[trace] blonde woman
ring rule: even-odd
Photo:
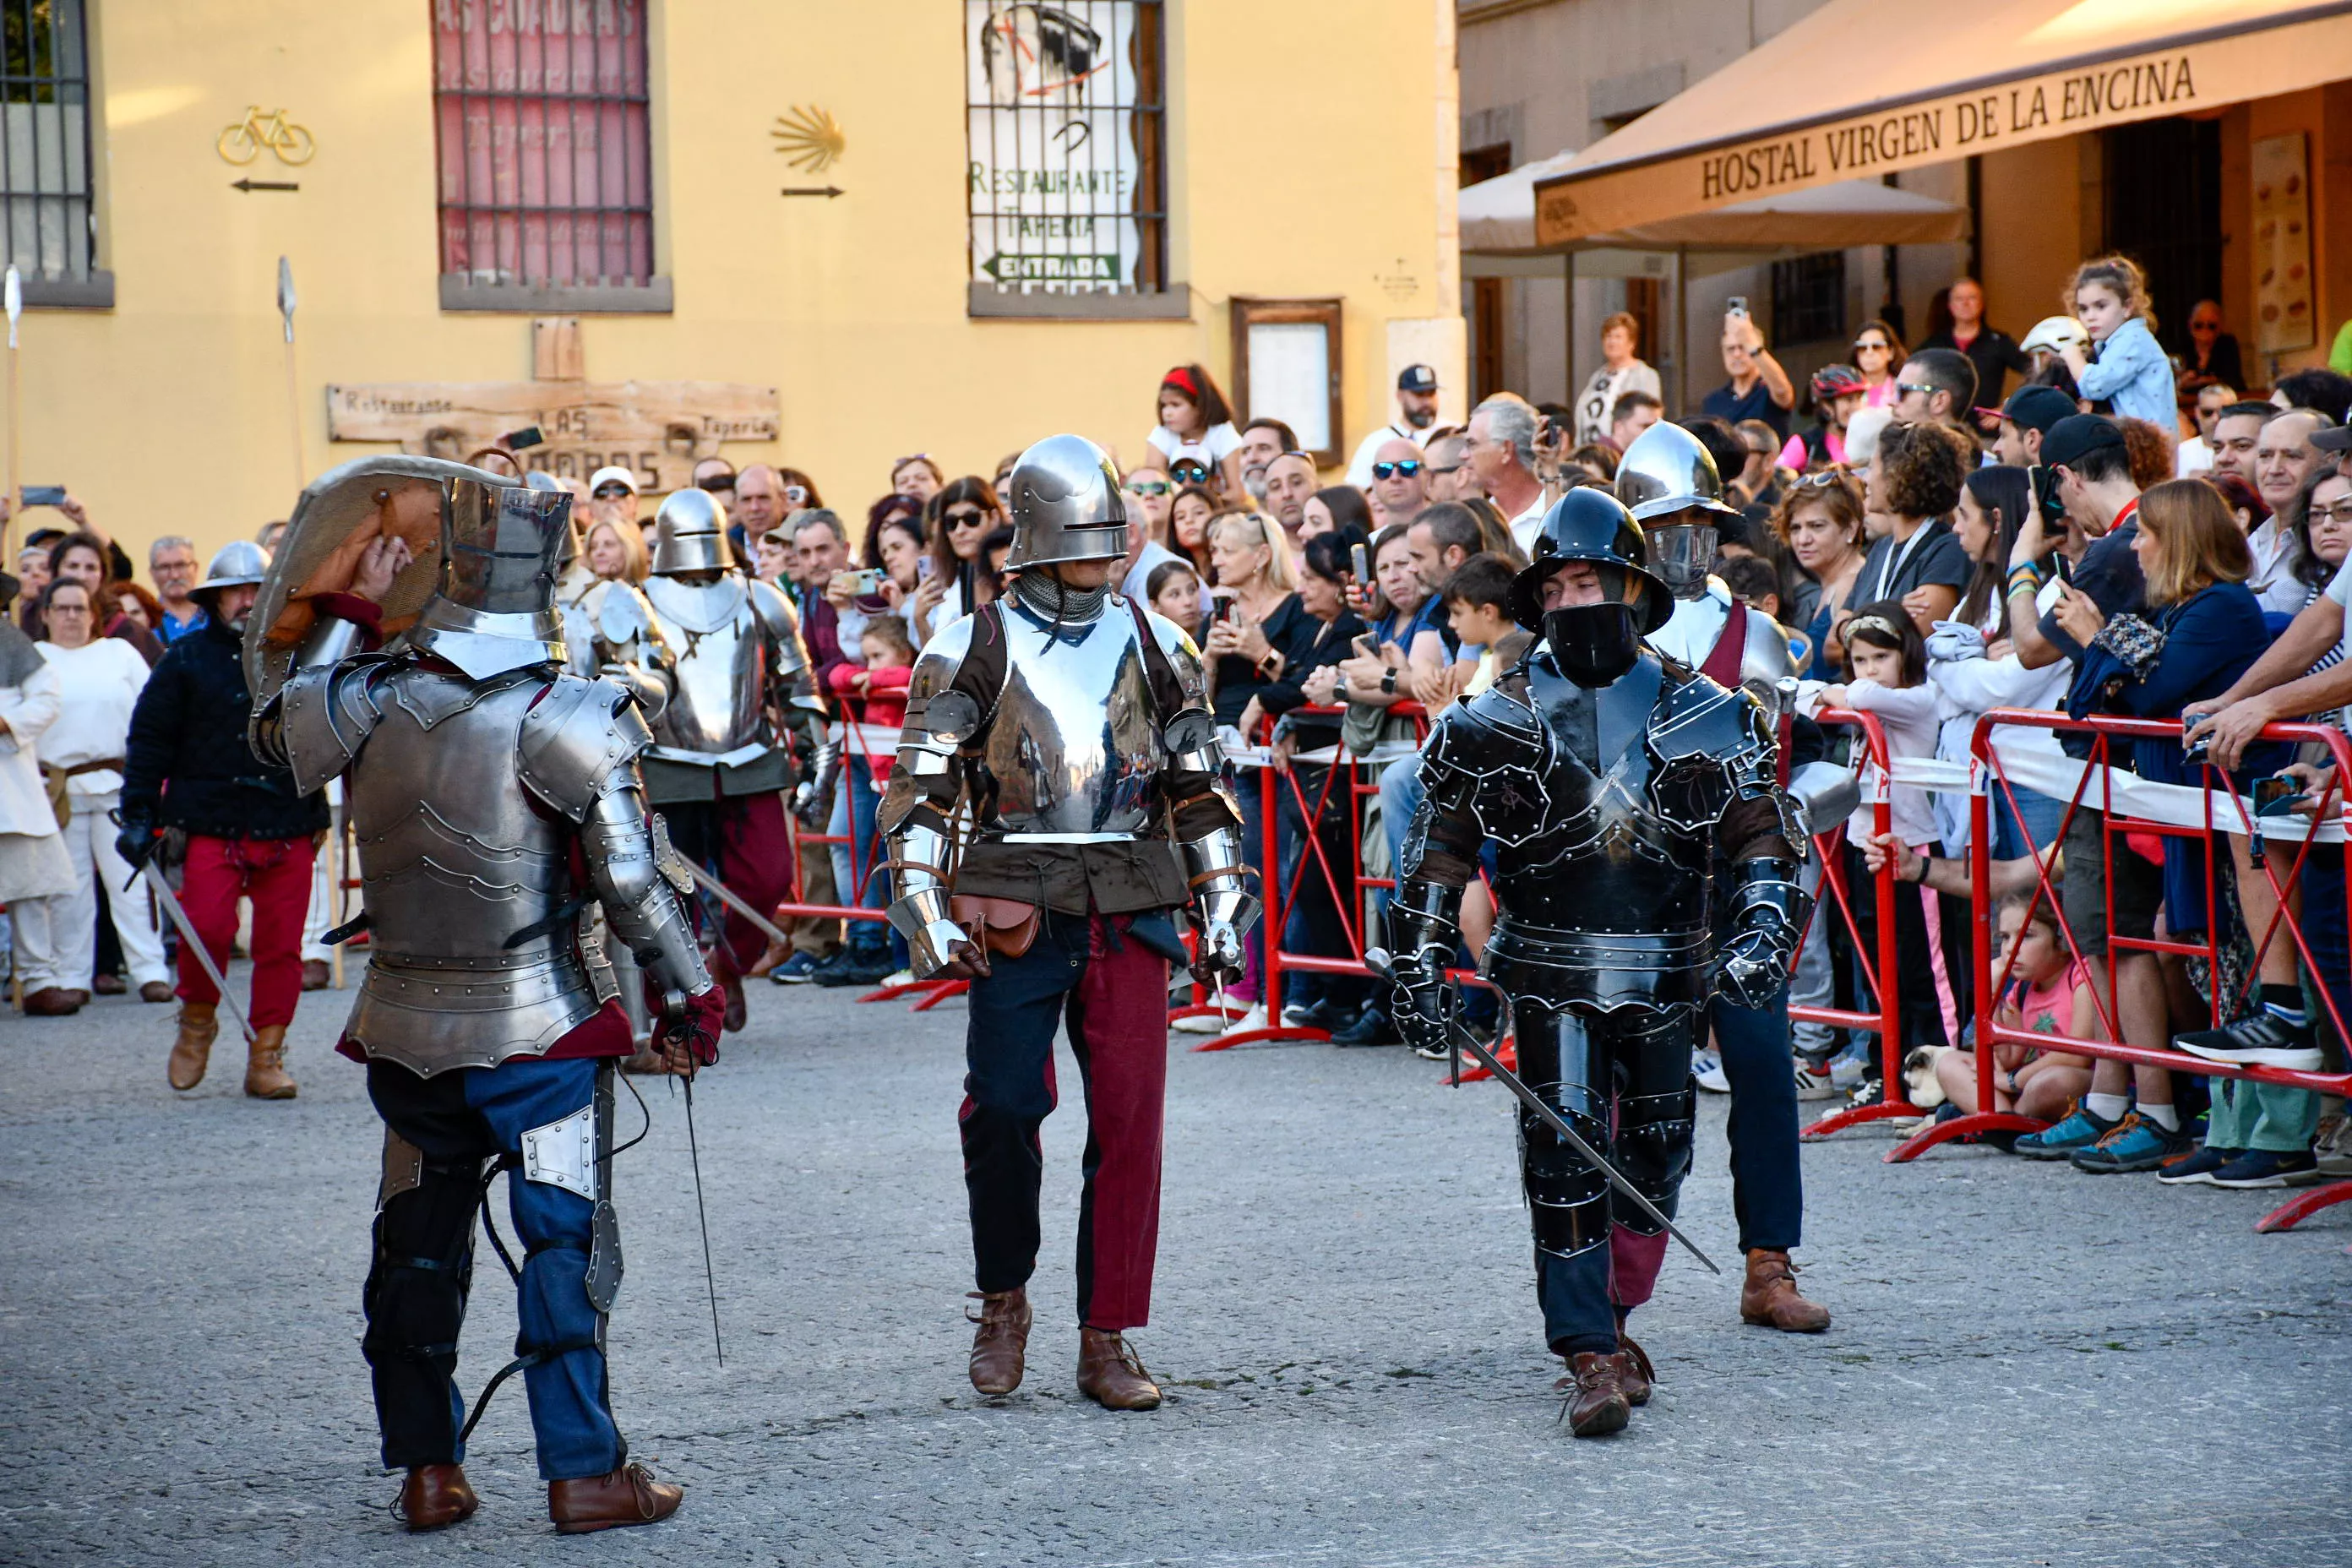
[[[647,576],[648,556],[642,531],[633,526],[623,528],[608,518],[596,521],[586,536],[583,551],[589,569],[599,580],[623,580],[634,586],[642,585]]]

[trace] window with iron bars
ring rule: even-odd
[[[1843,336],[1845,308],[1845,256],[1842,250],[1806,255],[1771,264],[1772,344],[1789,344]]]
[[[89,78],[83,0],[0,0],[0,37],[5,37],[5,57],[0,57],[0,213],[5,213],[5,263],[17,267],[29,300],[40,303],[42,284],[87,285],[95,278],[96,238],[89,120]]]
[[[1181,290],[1168,279],[1164,5],[1161,0],[966,0],[969,252],[974,310],[999,300],[1105,304]]]
[[[435,85],[444,308],[563,303],[572,308],[667,309],[667,282],[654,276],[646,0],[434,0]]]

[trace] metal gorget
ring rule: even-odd
[[[659,754],[677,761],[734,752],[747,746],[771,747],[776,740],[761,710],[771,678],[779,667],[779,652],[751,600],[751,586],[738,574],[726,572],[709,583],[694,584],[666,576],[648,577],[642,589],[655,612],[660,636],[676,659],[676,689],[653,727]]]

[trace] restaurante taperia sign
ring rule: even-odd
[[[1979,79],[1948,92],[1828,115],[1731,141],[1715,141],[1564,173],[1536,188],[1537,243],[1553,246],[1710,208],[1846,179],[1866,178],[2129,121],[2220,107],[2352,75],[2352,27],[2340,19],[2227,35],[2152,51],[2070,65],[2006,81]],[[1671,118],[1674,101],[1654,112]]]

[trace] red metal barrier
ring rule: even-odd
[[[2241,1079],[2337,1095],[2352,1095],[2352,1072],[2328,1073],[2226,1063],[2124,1041],[2112,1006],[2118,950],[2203,956],[2211,967],[2211,1013],[2217,1026],[2236,1013],[2221,993],[2221,921],[2209,917],[2203,943],[2119,936],[2113,932],[2113,879],[2108,879],[2105,996],[2094,993],[2104,1039],[2080,1040],[2001,1025],[1995,1005],[2011,979],[2013,962],[1995,972],[1990,849],[1991,787],[2002,789],[2014,807],[2014,786],[1990,739],[1995,727],[2031,728],[2093,736],[2092,763],[2069,798],[2056,839],[2061,845],[2076,813],[2095,795],[2103,815],[2103,849],[2111,870],[2116,836],[2139,833],[2200,841],[2205,848],[2207,910],[2215,910],[2215,879],[2228,862],[2223,836],[2252,828],[2246,804],[2210,766],[2203,774],[2203,822],[2189,826],[2116,812],[2112,774],[2103,767],[2115,741],[2180,737],[2180,721],[2099,717],[2077,721],[2049,711],[1997,710],[1982,715],[1972,737],[1971,871],[1978,1088],[1976,1111],[1926,1126],[1885,1157],[1891,1163],[1907,1162],[1937,1143],[1990,1132],[2038,1131],[2045,1122],[1995,1109],[1994,1048],[2002,1043],[2162,1068],[2199,1076]],[[2301,877],[2314,837],[2300,841],[2284,881],[2266,855],[2261,869],[2279,899],[2279,912],[2268,929],[2253,935],[2258,960],[2246,984],[2259,984],[2259,957],[2284,930],[2306,970],[2320,971],[2286,896]],[[2276,722],[2263,729],[2262,739],[2325,745],[2337,770],[2312,820],[2328,821],[2352,779],[2352,741],[2334,726]],[[2323,1208],[2352,1200],[2352,1181],[2338,1181],[2304,1194],[2265,1216],[2257,1230],[2283,1230]],[[2048,901],[2074,961],[2085,962],[2041,849],[2036,846],[2032,903]],[[2315,986],[2339,1041],[2352,1041],[2331,986]],[[2235,805],[2234,819],[2215,820],[2216,785]],[[2347,907],[2352,909],[2352,852],[2345,856]]]
[[[1896,888],[1894,859],[1888,859],[1870,880],[1875,944],[1865,940],[1855,914],[1845,855],[1847,823],[1842,822],[1815,836],[1813,847],[1822,865],[1822,880],[1805,935],[1825,910],[1834,910],[1858,958],[1869,960],[1857,969],[1877,1007],[1874,1012],[1790,1005],[1790,1020],[1874,1033],[1879,1038],[1883,1089],[1877,1103],[1845,1107],[1801,1131],[1801,1140],[1818,1141],[1844,1129],[1871,1121],[1924,1114],[1903,1098],[1905,1087],[1901,1066],[1906,1046],[1901,1021],[1895,925]],[[1874,714],[1826,708],[1813,714],[1818,723],[1855,728],[1862,744],[1855,768],[1875,770],[1876,784],[1864,790],[1864,799],[1872,806],[1874,833],[1881,837],[1892,831],[1888,751],[1883,729]]]
[[[1195,1052],[1220,1051],[1239,1045],[1275,1040],[1328,1040],[1328,1030],[1282,1024],[1282,976],[1287,971],[1371,977],[1361,960],[1365,947],[1363,891],[1371,888],[1394,888],[1394,878],[1365,878],[1358,856],[1350,854],[1345,866],[1333,866],[1324,848],[1321,831],[1327,811],[1344,810],[1347,844],[1361,846],[1362,798],[1378,793],[1378,775],[1366,779],[1364,763],[1339,745],[1310,804],[1296,763],[1286,772],[1269,766],[1257,769],[1261,803],[1260,879],[1263,909],[1259,929],[1263,955],[1260,997],[1267,1014],[1265,1026],[1220,1034],[1194,1046]],[[1351,952],[1346,958],[1289,952],[1282,948],[1282,933],[1307,875],[1317,875],[1332,898]],[[1297,862],[1286,882],[1279,873],[1281,790],[1287,787],[1307,825]],[[1426,735],[1426,713],[1417,703],[1398,703],[1389,712],[1413,721],[1417,734]],[[1340,719],[1345,707],[1301,707],[1293,713]],[[1214,1004],[1200,1000],[1171,1016],[1187,1016],[1216,1012]],[[1269,742],[1276,721],[1270,718],[1265,728]]]

